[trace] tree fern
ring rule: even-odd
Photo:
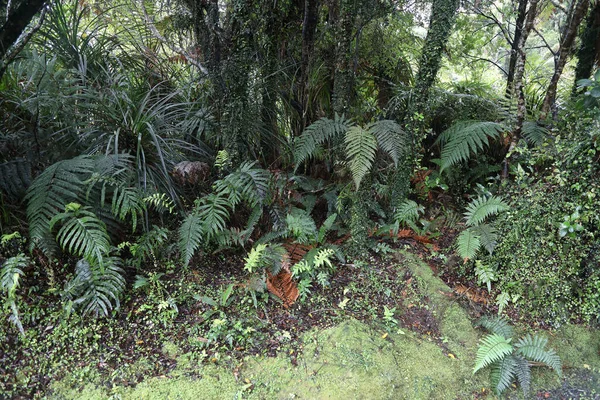
[[[369,131],[353,125],[347,132],[345,139],[347,156],[349,161],[349,167],[357,190],[363,178],[370,170],[374,161],[377,148],[377,141],[374,135]]]
[[[508,339],[501,335],[495,334],[491,334],[481,339],[481,344],[477,352],[473,373],[492,364],[501,360],[513,352],[513,347],[510,343],[511,339]]]
[[[441,134],[437,141],[442,146],[441,155],[441,172],[451,166],[468,160],[472,154],[477,153],[489,144],[489,139],[497,139],[501,134],[509,129],[503,124],[487,121],[459,121]]]
[[[112,309],[118,309],[120,306],[119,298],[125,288],[125,281],[119,259],[114,257],[109,257],[104,260],[103,266],[82,259],[76,265],[74,278],[67,283],[63,293],[64,297],[72,301],[75,306],[81,308],[84,315],[92,313],[95,316],[108,316]]]
[[[323,118],[315,122],[306,128],[302,134],[294,142],[293,154],[296,166],[295,170],[306,160],[314,156],[318,146],[346,132],[349,128],[349,123],[342,117],[336,115],[334,120]]]
[[[470,202],[464,214],[467,226],[479,225],[488,217],[509,209],[509,205],[500,198],[495,196],[484,197],[486,196],[480,196],[477,198]]]
[[[399,160],[407,154],[410,148],[410,140],[408,136],[401,128],[399,124],[391,120],[380,120],[368,126],[367,130],[374,135],[380,148],[391,157],[397,168]]]

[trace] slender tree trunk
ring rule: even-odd
[[[516,64],[519,54],[518,48],[521,38],[526,15],[528,0],[519,0],[518,11],[512,43],[507,76],[506,93],[506,97],[510,98],[513,92],[513,88]]]
[[[302,45],[301,68],[299,84],[300,100],[302,111],[300,133],[311,121],[310,108],[308,95],[309,95],[308,81],[311,56],[314,50],[315,36],[318,20],[318,16],[319,0],[305,0],[304,5],[304,14],[302,34]]]
[[[600,1],[596,1],[595,5],[589,14],[587,19],[586,26],[581,35],[581,45],[578,52],[578,60],[575,72],[575,80],[573,90],[574,95],[577,91],[577,82],[581,79],[586,79],[590,77],[593,71],[594,67],[600,63]]]
[[[339,0],[339,18],[336,25],[336,39],[337,43],[335,53],[335,66],[333,96],[333,108],[334,112],[340,115],[347,114],[353,101],[354,95],[354,71],[352,66],[351,47],[353,36],[353,31],[356,14],[354,0]]]
[[[554,56],[555,69],[545,96],[540,115],[540,120],[545,119],[548,113],[555,104],[558,83],[564,68],[571,54],[572,47],[576,37],[579,25],[585,16],[589,5],[589,0],[579,0],[575,6],[571,17],[568,21],[561,39],[559,51]]]
[[[20,3],[18,7],[11,12],[7,17],[6,21],[0,21],[4,24],[0,28],[0,58],[2,60],[11,47],[18,39],[34,17],[44,6],[47,0],[28,0]]]
[[[533,28],[537,12],[538,0],[530,0],[525,23],[517,48],[518,54],[515,70],[515,92],[518,96],[517,111],[517,119],[515,127],[511,135],[509,148],[504,162],[503,175],[504,179],[508,177],[508,170],[510,158],[520,139],[522,130],[526,115],[526,107],[525,96],[523,88],[523,80],[525,69],[526,56],[525,47],[528,37]]]

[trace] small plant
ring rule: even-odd
[[[391,309],[384,305],[384,314],[383,319],[386,323],[387,324],[393,327],[399,326],[398,325],[398,321],[394,316],[396,312],[396,307],[391,308]]]
[[[528,335],[513,343],[513,329],[504,318],[498,317],[487,318],[483,317],[478,324],[492,333],[482,339],[477,354],[473,374],[489,365],[491,382],[495,393],[499,395],[512,384],[515,379],[519,382],[524,394],[528,393],[531,381],[530,366],[547,366],[551,368],[561,377],[562,369],[560,358],[552,349],[546,351],[547,339],[537,336]]]
[[[570,215],[564,216],[564,221],[560,224],[559,229],[559,235],[561,238],[567,236],[573,238],[577,236],[577,232],[581,232],[584,228],[579,222],[580,217],[581,217],[579,212],[581,208],[580,206],[577,206],[574,212]]]
[[[25,333],[19,315],[17,304],[17,298],[16,291],[20,284],[20,280],[23,275],[23,269],[29,264],[29,258],[22,253],[5,261],[0,270],[0,291],[6,296],[5,301],[5,307],[10,309],[10,315],[9,319],[18,329],[23,336]]]

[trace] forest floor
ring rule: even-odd
[[[190,269],[177,281],[175,273],[163,277],[164,285],[142,296],[132,296],[117,317],[111,320],[80,320],[74,315],[61,323],[56,312],[40,312],[39,321],[30,327],[26,339],[17,341],[13,332],[1,332],[8,339],[0,348],[0,398],[28,398],[45,396],[57,399],[231,399],[235,398],[412,399],[447,399],[496,398],[490,391],[488,371],[471,374],[479,339],[485,332],[475,327],[476,320],[484,314],[495,314],[496,310],[484,291],[472,282],[460,281],[452,274],[448,259],[439,256],[439,244],[427,244],[405,239],[393,247],[382,247],[365,262],[340,266],[326,288],[315,287],[311,295],[286,310],[273,296],[256,307],[244,287],[244,277],[239,276],[243,260],[239,257],[216,258],[208,268]],[[560,379],[548,369],[534,368],[531,391],[526,398],[577,399],[600,399],[600,331],[574,325],[540,332],[541,326],[534,321],[516,323],[518,333],[539,332],[546,336],[563,361],[564,373]],[[165,292],[178,293],[183,300],[175,315],[160,299]],[[524,398],[518,388],[508,390],[508,398]],[[227,289],[233,282],[235,288],[226,296]]]

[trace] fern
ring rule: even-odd
[[[312,217],[303,210],[295,208],[286,216],[287,229],[288,233],[292,235],[297,242],[304,244],[313,243],[318,240],[318,235],[316,225]]]
[[[481,326],[492,333],[503,336],[506,338],[511,338],[514,333],[513,329],[505,318],[499,317],[487,317],[483,316],[478,322],[477,325]]]
[[[516,362],[516,367],[515,374],[525,396],[529,392],[531,381],[531,371],[528,359],[526,359],[517,355],[512,356]],[[498,395],[501,391],[497,391]]]
[[[495,270],[491,267],[482,263],[480,260],[476,260],[475,274],[477,278],[478,284],[485,283],[489,292],[491,292],[491,282],[497,280],[496,273],[495,275]]]
[[[23,326],[20,320],[16,299],[16,291],[20,285],[20,280],[24,274],[23,269],[26,268],[30,259],[21,253],[6,260],[0,269],[0,289],[6,296],[6,301],[11,310],[11,314],[10,319],[15,325],[21,334],[25,334]]]
[[[302,134],[294,142],[293,154],[296,166],[293,172],[306,160],[314,156],[318,146],[346,132],[349,128],[348,122],[342,117],[336,115],[334,120],[323,118],[315,122],[306,128]]]
[[[71,300],[73,305],[82,309],[84,315],[92,313],[95,316],[109,316],[109,312],[113,309],[118,309],[120,306],[119,298],[125,288],[125,280],[123,277],[123,270],[120,266],[120,259],[113,257],[108,257],[101,266],[95,263],[91,263],[86,260],[81,260],[76,264],[75,273],[75,277],[67,283],[63,294],[65,298]]]
[[[510,343],[511,339],[508,339],[501,335],[496,334],[492,334],[481,339],[481,344],[477,352],[473,373],[492,364],[501,360],[513,352],[513,347]]]
[[[238,170],[228,175],[223,179],[215,182],[214,187],[217,194],[222,197],[227,197],[232,209],[242,200],[247,202],[252,207],[264,201],[269,190],[270,173],[266,170],[259,168],[255,168],[256,162],[244,162]]]
[[[63,249],[74,255],[83,257],[89,260],[94,260],[101,266],[103,258],[110,250],[110,240],[105,225],[94,213],[89,211],[89,208],[81,208],[81,205],[77,203],[70,203],[65,208],[65,212],[58,214],[51,219],[49,228],[52,229],[59,221],[62,225],[57,234],[57,240]]]
[[[198,203],[197,211],[198,215],[202,221],[204,234],[209,240],[226,228],[226,221],[229,217],[228,207],[232,204],[227,200],[215,194],[211,194],[202,198]]]
[[[113,194],[111,211],[113,215],[124,222],[129,214],[131,218],[132,230],[135,232],[137,225],[137,221],[138,215],[143,215],[146,209],[146,205],[145,200],[142,196],[140,191],[137,188],[127,187],[117,188]]]
[[[414,201],[406,199],[399,205],[396,211],[395,216],[395,221],[399,223],[416,222],[419,218],[420,214],[424,213],[424,207],[419,205]]]
[[[349,167],[357,190],[358,189],[362,180],[372,167],[374,161],[377,148],[377,142],[375,136],[367,130],[354,126],[347,131],[345,139],[347,156],[349,160]]]
[[[472,227],[473,233],[478,237],[480,241],[482,246],[492,255],[497,243],[498,238],[497,234],[497,230],[491,225],[487,224],[483,224]]]
[[[252,248],[245,260],[244,269],[251,273],[261,269],[269,269],[269,272],[274,275],[278,273],[282,268],[283,264],[288,257],[287,252],[284,247],[278,244],[267,245],[263,244],[259,244],[253,248]]]
[[[511,355],[503,358],[499,361],[492,364],[490,374],[491,384],[497,394],[502,393],[506,389],[510,387],[515,377],[518,367],[517,362],[515,357]]]
[[[9,196],[15,198],[20,198],[25,190],[31,183],[31,163],[24,159],[17,159],[4,163],[0,163],[0,191],[4,191]]]
[[[50,234],[50,221],[57,213],[64,209],[65,205],[78,200],[84,187],[84,180],[91,175],[94,169],[94,163],[92,158],[88,156],[82,156],[69,160],[60,161],[50,166],[35,179],[29,189],[25,199],[28,203],[27,214],[32,249],[36,246],[40,248],[49,256],[53,255],[55,250],[55,244]]]
[[[188,265],[196,250],[200,247],[202,239],[204,235],[203,227],[203,223],[200,217],[194,213],[190,213],[185,219],[179,229],[179,248],[182,255],[182,259],[185,266]]]
[[[155,193],[149,196],[144,197],[143,201],[146,205],[150,206],[159,212],[167,212],[170,214],[174,214],[175,204],[172,199],[171,199],[164,193]]]
[[[528,335],[518,341],[515,346],[519,354],[528,359],[537,362],[543,363],[554,369],[559,376],[562,376],[562,368],[560,359],[554,350],[545,350],[548,340],[542,337]]]
[[[532,145],[537,146],[541,145],[549,136],[549,131],[545,128],[532,121],[527,121],[523,123],[522,132],[523,136],[526,140],[526,141]]]
[[[472,155],[484,149],[489,143],[489,139],[497,139],[501,134],[509,129],[503,124],[487,121],[459,121],[441,134],[437,141],[442,145],[441,158],[441,171],[461,162],[467,161]]]
[[[470,228],[465,230],[460,233],[457,239],[457,251],[460,257],[464,259],[464,260],[473,259],[481,245],[479,237]]]
[[[389,120],[380,120],[368,126],[367,130],[374,135],[380,148],[391,157],[396,167],[398,166],[398,163],[401,158],[405,157],[410,147],[410,140],[408,136],[395,121]]]
[[[467,226],[479,225],[488,217],[509,209],[509,206],[501,198],[494,196],[486,197],[480,196],[477,198],[470,202],[465,213],[464,214]]]

